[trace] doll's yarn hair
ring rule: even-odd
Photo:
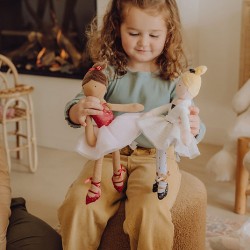
[[[89,82],[91,80],[93,80],[103,84],[104,84],[106,87],[108,82],[107,77],[103,71],[107,68],[107,64],[103,63],[96,63],[91,67],[85,75],[82,81],[82,86]]]
[[[198,95],[201,85],[201,75],[202,75],[207,71],[207,67],[205,66],[199,66],[195,68],[185,72],[182,74],[181,78],[183,82],[187,87],[190,94],[194,97]]]

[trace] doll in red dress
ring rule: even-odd
[[[120,152],[118,150],[132,143],[141,133],[136,121],[142,115],[139,113],[132,113],[142,111],[145,107],[142,105],[137,103],[125,104],[118,104],[108,103],[103,99],[106,92],[108,81],[107,77],[104,72],[106,69],[106,64],[97,63],[88,71],[83,79],[82,84],[83,92],[85,96],[92,96],[97,97],[103,107],[103,115],[86,116],[86,124],[84,136],[80,138],[79,142],[77,146],[77,151],[82,155],[91,160],[95,160],[93,175],[88,181],[91,181],[91,186],[86,197],[86,204],[94,202],[101,196],[101,181],[102,163],[104,155],[111,153],[113,154],[113,173],[112,180],[114,187],[118,192],[122,192],[124,185],[122,173],[125,169],[120,165]],[[118,116],[114,117],[113,111],[128,112]]]

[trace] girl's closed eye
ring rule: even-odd
[[[158,35],[150,34],[150,37],[154,38],[158,38],[160,36]]]
[[[132,36],[138,36],[139,34],[140,33],[130,32],[129,31],[129,35]]]

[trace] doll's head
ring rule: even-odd
[[[207,71],[207,67],[205,66],[199,66],[194,69],[190,69],[190,70],[183,73],[180,79],[187,88],[188,91],[192,97],[193,98],[198,95],[201,85],[201,75],[202,75]]]
[[[108,66],[104,63],[96,63],[91,67],[85,75],[82,81],[82,86],[91,80],[93,80],[101,83],[107,86],[107,78],[105,74],[103,72],[107,67]]]
[[[85,96],[94,96],[99,98],[103,98],[106,91],[107,87],[108,80],[107,77],[103,71],[106,69],[107,65],[104,63],[96,63],[91,67],[84,77],[82,81],[82,86]]]

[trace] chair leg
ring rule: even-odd
[[[28,127],[29,135],[29,164],[30,162],[29,167],[31,172],[34,173],[37,169],[37,148],[36,139],[35,126],[33,109],[33,105],[31,97],[29,95],[28,99],[29,111]]]
[[[236,181],[235,202],[235,209],[234,211],[238,214],[245,214],[246,210],[246,206],[247,196],[246,192],[248,184],[249,173],[243,164],[243,159],[245,155],[249,150],[249,148],[250,138],[247,138],[243,137],[238,139],[237,160],[236,177]]]
[[[18,120],[15,124],[15,128],[16,140],[16,148],[19,148],[21,144],[20,139],[19,130],[20,132],[20,123]],[[19,161],[21,158],[21,153],[19,149],[17,152],[16,150],[16,157]],[[19,105],[19,101],[17,99],[15,102],[15,106],[18,106]]]
[[[20,127],[20,126],[19,122],[16,122],[15,127],[16,141],[16,146],[17,148],[20,147],[20,137],[18,133],[19,133]],[[16,150],[16,158],[18,159],[22,158],[21,157],[19,149],[17,152]]]
[[[6,158],[8,166],[9,172],[11,171],[11,159],[9,146],[8,139],[8,133],[6,125],[6,123],[7,122],[3,121],[3,138],[6,155]]]

